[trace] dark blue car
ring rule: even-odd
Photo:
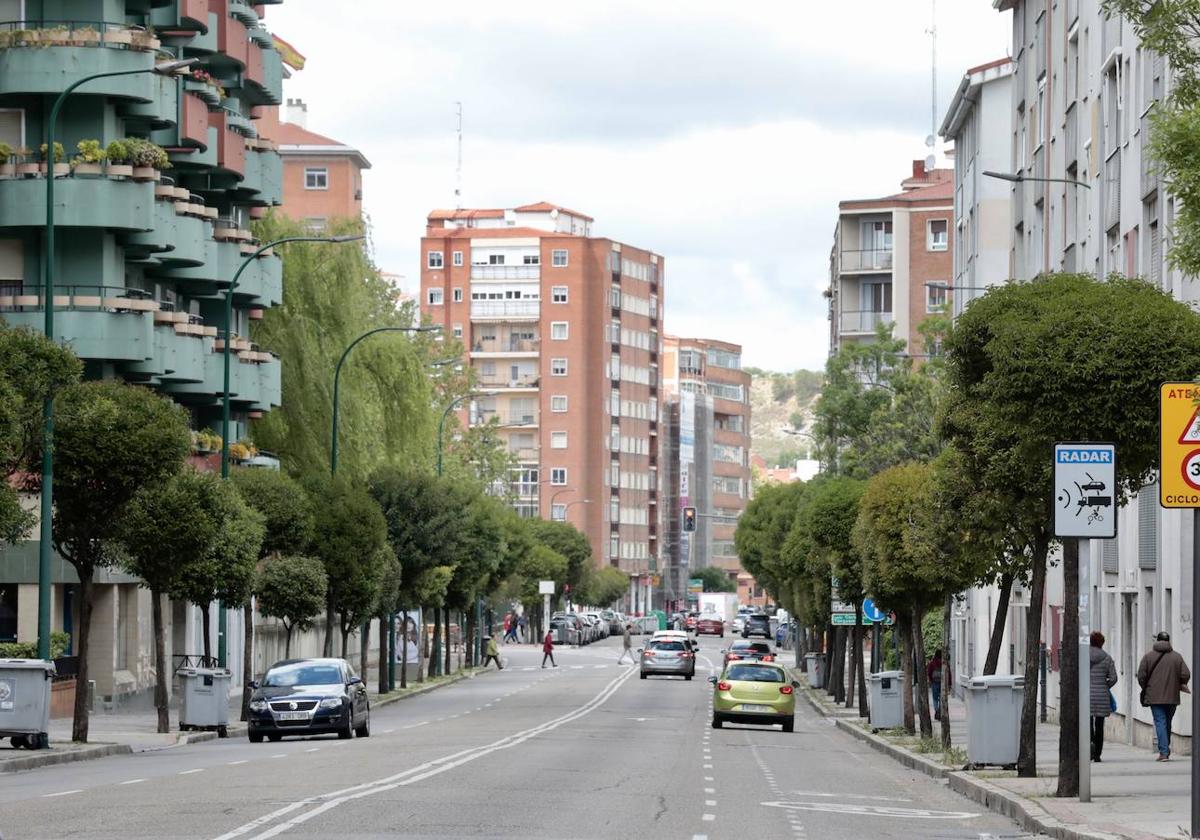
[[[269,669],[261,682],[250,682],[253,692],[249,705],[248,735],[250,742],[259,743],[264,737],[276,742],[285,736],[307,736],[317,734],[337,734],[339,738],[368,737],[370,712],[366,687],[345,660],[334,658],[287,660],[278,662]]]

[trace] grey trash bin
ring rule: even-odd
[[[48,734],[52,678],[57,674],[53,661],[36,659],[0,659],[0,737],[11,737],[13,746],[34,749],[49,747]]]
[[[808,681],[811,688],[818,689],[823,688],[825,680],[825,658],[824,654],[816,653],[805,653]]]
[[[903,726],[904,721],[903,695],[902,688],[903,676],[901,671],[882,671],[868,675],[870,708],[870,724],[873,729],[885,729]]]
[[[229,692],[231,673],[227,668],[184,667],[177,671],[182,683],[179,725],[180,730],[195,729],[216,729],[220,737],[226,737],[229,712]]]
[[[1024,675],[992,675],[971,678],[966,684],[966,700],[968,724],[968,764],[973,765],[1016,765],[1019,752],[1019,732],[1024,690]]]

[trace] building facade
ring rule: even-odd
[[[948,301],[948,289],[953,277],[953,170],[946,169],[926,170],[923,161],[914,161],[911,176],[901,181],[901,192],[880,198],[840,201],[831,259],[831,277],[828,291],[831,355],[849,342],[875,341],[879,327],[890,327],[894,336],[905,341],[909,353],[919,356],[928,352],[917,328],[929,313],[941,311]]]
[[[650,251],[591,235],[591,217],[543,202],[510,209],[433,210],[421,243],[421,314],[463,342],[477,389],[485,393],[462,418],[471,422],[494,422],[519,465],[511,481],[520,514],[569,521],[588,536],[596,564],[610,564],[633,575],[654,572],[659,554],[659,444],[661,323],[665,286],[663,258]]]
[[[182,78],[143,73],[90,81],[66,100],[55,135],[65,149],[56,184],[56,339],[67,342],[83,360],[88,378],[120,378],[156,389],[187,408],[195,428],[218,426],[223,385],[222,350],[226,336],[222,300],[236,269],[257,247],[248,224],[282,199],[282,164],[271,140],[259,132],[255,116],[281,102],[282,64],[260,16],[269,3],[252,5],[224,0],[189,0],[135,4],[82,0],[64,3],[0,0],[0,69],[0,140],[15,151],[11,166],[0,168],[0,315],[8,325],[42,329],[44,313],[40,282],[45,224],[46,171],[35,163],[51,102],[68,85],[86,75],[114,71],[148,71],[166,56],[199,58],[205,71]],[[124,573],[107,569],[97,577],[89,662],[98,700],[137,693],[154,684],[149,593]],[[244,436],[248,421],[280,403],[280,360],[250,341],[250,324],[282,299],[280,257],[267,253],[252,260],[234,294],[232,391],[235,435]],[[37,638],[37,541],[0,549],[0,640]],[[68,164],[83,141],[96,141],[100,147],[129,139],[154,142],[168,153],[170,169],[133,168],[119,157],[93,167]],[[68,563],[54,558],[53,629],[71,631],[77,622],[76,577]],[[195,610],[176,603],[168,653],[194,653],[202,649]],[[229,630],[230,651],[242,643],[240,622],[233,616]],[[240,657],[230,657],[236,683],[241,683]]]
[[[676,600],[686,599],[688,571],[709,566],[720,568],[746,593],[746,603],[752,602],[757,586],[738,560],[733,538],[738,519],[751,495],[750,375],[741,369],[741,346],[711,339],[692,339],[669,336],[664,338],[663,378],[668,445],[664,459],[662,495],[664,499],[663,528],[668,550],[662,554],[666,576]],[[698,509],[695,533],[681,532],[680,509],[686,506]]]

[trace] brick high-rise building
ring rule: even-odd
[[[542,202],[511,209],[436,210],[430,213],[421,246],[421,308],[424,315],[463,342],[479,388],[490,393],[476,402],[476,422],[495,419],[520,465],[512,479],[521,514],[570,521],[588,536],[597,565],[608,563],[630,573],[650,572],[659,554],[658,446],[660,329],[664,291],[664,259],[651,251],[592,236],[590,216]]]

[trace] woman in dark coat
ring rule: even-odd
[[[1093,631],[1090,637],[1090,682],[1089,703],[1091,719],[1091,760],[1100,763],[1104,742],[1105,719],[1112,713],[1112,699],[1111,690],[1118,678],[1114,660],[1103,648],[1105,637],[1098,631]]]

